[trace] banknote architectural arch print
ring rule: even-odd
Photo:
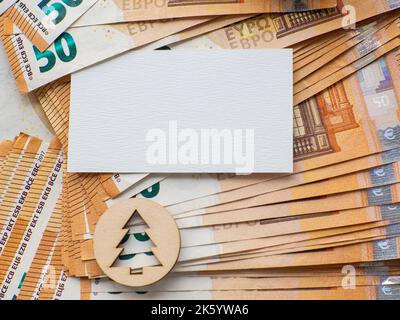
[[[358,127],[353,111],[353,107],[349,101],[342,82],[338,82],[315,97],[305,101],[299,105],[294,107],[294,154],[295,160],[299,160],[316,157],[326,153],[341,151],[336,141],[335,134],[339,132],[349,130]]]

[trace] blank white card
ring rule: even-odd
[[[217,50],[135,51],[72,75],[72,88],[70,118],[68,171],[73,172],[227,172],[241,173],[262,172],[292,172],[292,50]]]

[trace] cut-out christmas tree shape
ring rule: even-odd
[[[105,274],[115,281],[122,284],[134,287],[142,287],[157,282],[167,274],[173,267],[178,259],[180,247],[180,235],[176,223],[168,211],[160,205],[152,201],[145,199],[135,199],[124,200],[109,209],[102,215],[97,224],[94,239],[94,251],[97,262]],[[138,241],[141,238],[151,240],[152,244],[150,251],[144,250],[139,254],[135,254],[133,247],[126,247],[130,240]],[[139,215],[147,226],[143,233],[130,233],[129,221],[136,215]],[[128,259],[121,258],[125,254],[134,254],[135,263],[126,263]]]
[[[139,215],[141,214],[134,214],[128,222],[127,225],[129,227],[141,225],[146,225],[148,227],[141,216]]]
[[[156,246],[145,231],[149,228],[137,210],[135,210],[124,228],[125,232],[126,232],[118,247],[118,248],[122,249],[121,252],[111,267],[131,267],[131,274],[143,274],[143,266],[152,265],[162,265],[152,250]],[[131,233],[131,231],[136,229],[129,226],[140,224],[140,229],[144,229],[144,232]]]

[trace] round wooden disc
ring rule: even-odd
[[[102,270],[108,277],[117,282],[124,285],[134,287],[142,287],[155,283],[167,275],[175,265],[179,255],[180,249],[180,234],[177,226],[174,220],[170,214],[164,207],[157,203],[146,199],[139,199],[135,198],[120,202],[108,209],[100,218],[96,226],[94,237],[94,253],[98,264]],[[131,267],[113,267],[113,265],[123,251],[123,248],[118,247],[123,239],[129,232],[128,222],[135,214],[139,214],[146,223],[148,227],[145,231],[155,246],[151,250],[160,263],[160,265],[143,267],[142,273],[132,272]]]

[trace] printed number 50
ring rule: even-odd
[[[72,36],[68,33],[64,33],[58,37],[54,44],[55,54],[50,50],[47,50],[41,53],[34,45],[34,51],[38,62],[43,59],[47,59],[47,63],[44,65],[39,67],[40,72],[43,73],[50,71],[55,66],[56,62],[56,56],[63,62],[69,62],[76,58],[77,52],[76,44]],[[68,48],[68,52],[65,52],[63,45],[64,40]]]
[[[56,2],[48,6],[48,3],[52,0],[42,0],[38,3],[38,7],[48,16],[53,12],[57,12],[57,16],[52,20],[54,24],[57,24],[61,22],[65,18],[67,9],[66,8],[62,3],[58,2]],[[82,2],[84,0],[62,0],[62,2],[66,5],[70,7],[75,7],[79,6]]]

